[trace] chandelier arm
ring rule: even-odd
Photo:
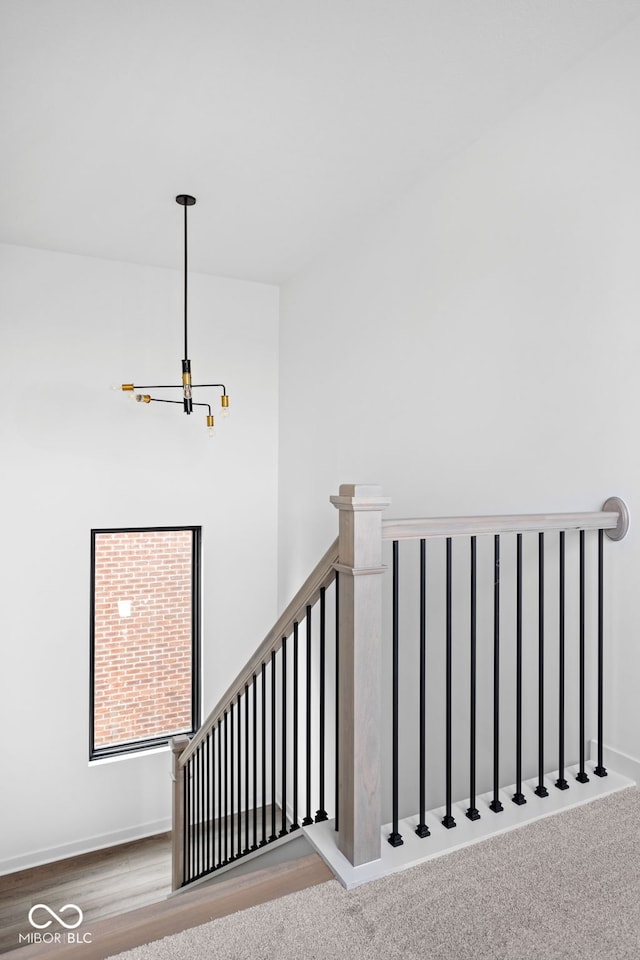
[[[182,405],[182,401],[178,401],[161,398],[156,398],[150,397],[148,402],[161,402],[177,404]],[[210,404],[202,402],[195,402],[195,401],[191,404],[194,406],[202,406],[207,407],[210,416],[211,414],[211,408]]]
[[[154,398],[150,397],[148,402],[161,402],[177,404],[181,405],[183,401],[178,401],[161,398]],[[208,410],[208,416],[212,417],[210,404],[195,401],[191,404],[194,406],[205,406]]]
[[[210,404],[205,403],[201,402],[197,402],[193,401],[193,406],[203,406],[208,408],[209,416],[211,416],[211,408]]]
[[[133,385],[133,390],[148,389],[182,389],[182,385],[170,384],[172,385]]]
[[[193,384],[191,389],[200,388],[209,388],[222,387],[224,395],[226,392],[226,388],[224,384]]]

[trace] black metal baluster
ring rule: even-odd
[[[211,773],[210,798],[209,823],[210,845],[210,870],[215,870],[216,866],[216,798],[217,781],[216,768],[217,758],[216,735],[216,728],[214,723],[211,729],[211,745],[210,768]]]
[[[199,823],[199,832],[198,830],[200,852],[199,873],[205,872],[206,864],[205,856],[206,852],[205,847],[205,829],[206,819],[205,815],[206,783],[206,757],[205,748],[206,738],[198,748],[201,755],[200,766],[200,800]]]
[[[224,714],[224,864],[229,862],[228,825],[228,772],[229,768],[228,759],[228,721],[227,712],[225,709]]]
[[[282,801],[280,837],[287,835],[286,812],[287,778],[287,674],[287,638],[283,635],[282,641],[281,686],[282,712],[282,718],[281,741],[282,745],[281,752],[282,756],[281,787]]]
[[[470,543],[470,806],[465,814],[472,822],[481,818],[476,805],[476,718],[477,708],[476,704],[477,682],[477,542],[475,536],[470,536]]]
[[[298,765],[299,743],[299,723],[298,719],[299,709],[299,680],[298,657],[299,652],[298,635],[299,624],[294,621],[293,630],[293,676],[292,680],[293,688],[293,802],[291,831],[299,829],[298,816],[298,786],[299,774]]]
[[[603,763],[604,740],[603,735],[604,703],[604,576],[603,536],[604,532],[601,528],[598,532],[598,673],[597,682],[598,686],[597,699],[597,725],[598,747],[597,764],[594,770],[594,774],[599,777],[604,777],[608,775]]]
[[[339,830],[339,575],[336,571],[335,578],[335,692],[335,830]]]
[[[191,853],[191,877],[194,878],[197,874],[197,790],[198,786],[197,779],[197,753],[190,758],[191,774],[191,837],[190,841]]]
[[[398,540],[394,540],[392,546],[392,576],[393,580],[392,593],[392,757],[392,831],[388,838],[389,844],[394,847],[402,845],[404,841],[398,830],[398,784],[399,780],[398,763],[399,746],[398,742],[399,726],[399,548]]]
[[[522,791],[522,534],[518,533],[516,540],[516,791],[512,799],[518,806],[527,803]]]
[[[209,804],[207,813],[208,817],[209,858],[209,871],[213,870],[215,866],[215,838],[214,831],[215,819],[214,815],[215,809],[215,784],[216,780],[215,775],[215,728],[212,727],[210,733],[210,755],[209,759],[210,771],[210,783]]]
[[[249,759],[250,751],[250,727],[249,704],[249,684],[245,683],[245,766],[245,846],[242,854],[248,854],[250,851],[249,828],[250,814],[250,786],[249,782],[250,772],[250,763]]]
[[[575,779],[582,783],[590,782],[585,769],[585,531],[581,530],[579,536],[579,742],[579,771]]]
[[[222,773],[222,757],[223,753],[222,738],[222,718],[219,716],[217,725],[218,729],[218,750],[217,759],[218,781],[217,785],[218,789],[217,815],[218,825],[218,855],[217,866],[221,866],[224,861],[223,852],[222,829],[223,818],[222,789],[223,780]]]
[[[252,778],[253,784],[253,843],[251,849],[255,851],[258,847],[258,784],[257,762],[258,752],[257,721],[258,712],[257,707],[257,678],[255,673],[252,674],[253,697],[253,717],[252,721],[253,731],[253,751],[252,758],[253,774]]]
[[[302,822],[303,827],[313,823],[311,812],[311,728],[312,714],[311,691],[311,644],[312,636],[311,613],[311,606],[307,604],[306,609],[306,814]]]
[[[261,666],[261,705],[262,749],[262,837],[259,845],[263,847],[267,842],[266,813],[266,666],[264,661]]]
[[[195,828],[194,832],[195,842],[195,865],[196,877],[201,873],[202,853],[201,820],[202,818],[202,786],[203,782],[202,771],[202,753],[200,745],[196,750],[195,757],[195,772],[196,776],[195,791]]]
[[[494,696],[493,723],[493,798],[488,807],[495,813],[502,812],[504,808],[499,799],[499,701],[500,665],[500,536],[495,534],[494,539],[494,659],[493,692]]]
[[[415,832],[419,837],[424,838],[430,835],[426,821],[426,543],[425,539],[420,539],[420,617],[419,640],[420,653],[419,678],[420,692],[419,747],[419,822]]]
[[[202,756],[201,763],[201,789],[200,812],[199,843],[201,850],[200,872],[206,872],[206,791],[207,783],[206,760],[206,737],[199,747]]]
[[[446,540],[446,812],[442,822],[447,829],[455,828],[456,823],[452,813],[452,540],[450,536]]]
[[[189,787],[190,808],[189,813],[190,828],[189,839],[189,875],[191,879],[195,877],[197,870],[197,847],[194,839],[196,828],[196,806],[197,784],[196,766],[197,762],[197,755],[195,752],[189,759],[190,782]]]
[[[328,817],[325,807],[325,697],[326,671],[326,633],[325,610],[325,589],[323,586],[320,590],[320,656],[319,699],[319,808],[316,812],[315,823],[326,821]]]
[[[198,810],[198,826],[197,830],[198,854],[198,874],[202,874],[204,867],[204,843],[203,832],[204,810],[204,745],[202,742],[198,748],[198,753],[199,759],[198,763],[199,773]]]
[[[235,799],[234,784],[235,780],[234,761],[235,754],[234,727],[234,719],[233,702],[231,702],[229,708],[229,725],[230,741],[229,746],[230,768],[230,774],[229,778],[230,786],[230,860],[235,860]]]
[[[271,834],[268,841],[272,842],[277,839],[276,830],[276,669],[275,665],[276,659],[276,652],[272,649],[271,658]]]
[[[540,531],[538,535],[539,558],[538,597],[539,620],[538,665],[538,783],[534,791],[537,796],[543,798],[548,796],[548,791],[544,784],[544,532]]]
[[[237,828],[237,857],[241,856],[242,852],[242,782],[241,778],[242,770],[242,752],[241,707],[241,693],[239,692],[237,696],[237,816],[236,820]]]
[[[559,770],[555,786],[562,791],[568,789],[569,785],[565,777],[565,532],[560,530],[559,537],[559,672]]]
[[[188,883],[192,877],[191,864],[191,844],[190,840],[191,836],[191,757],[185,765],[184,774],[184,803],[185,819],[183,841],[183,882]]]
[[[205,797],[204,814],[205,836],[204,867],[206,873],[210,868],[210,838],[209,829],[210,807],[210,731],[206,734],[205,743]]]

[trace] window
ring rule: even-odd
[[[172,735],[195,732],[200,723],[199,672],[200,592],[199,587],[200,527],[164,527],[156,528],[91,530],[90,712],[90,759],[111,756],[167,743]]]

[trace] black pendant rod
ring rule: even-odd
[[[176,202],[184,207],[184,361],[188,359],[187,317],[187,286],[188,264],[187,218],[187,207],[194,205],[196,201],[195,197],[185,194],[176,195]]]
[[[187,205],[185,202],[184,209],[184,359],[187,360],[188,356],[188,343],[187,320],[187,283],[188,261],[187,236]]]

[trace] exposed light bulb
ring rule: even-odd
[[[214,429],[213,427],[209,427],[208,430],[208,436],[211,438],[215,437],[214,436]]]

